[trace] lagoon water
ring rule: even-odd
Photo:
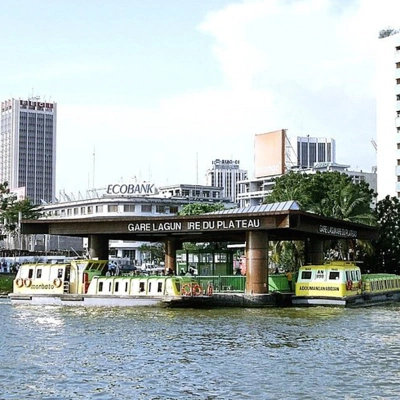
[[[197,399],[201,400],[222,399],[394,399],[400,398],[400,305],[358,309],[319,308],[305,309],[216,309],[210,310],[142,308],[91,308],[39,306],[12,306],[5,300],[0,302],[1,333],[0,338],[0,399],[152,399]]]

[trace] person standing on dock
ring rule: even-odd
[[[288,281],[289,291],[291,292],[293,291],[292,286],[292,273],[289,269],[286,273],[286,276]]]

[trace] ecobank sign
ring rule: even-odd
[[[154,184],[147,183],[135,184],[112,184],[108,185],[107,190],[107,194],[112,195],[123,195],[125,194],[132,195],[155,194],[155,188]]]

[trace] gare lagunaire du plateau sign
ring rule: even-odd
[[[274,217],[268,217],[256,218],[251,218],[210,219],[191,221],[136,222],[128,223],[127,228],[129,232],[180,232],[224,231],[271,229],[277,228],[277,224]],[[357,238],[357,231],[350,229],[329,226],[318,224],[314,227],[319,233],[334,236],[346,238]]]
[[[248,219],[219,219],[195,221],[180,221],[162,222],[128,223],[128,232],[164,232],[166,231],[171,232],[192,231],[227,230],[266,229],[275,227],[275,220],[272,218],[252,218]]]

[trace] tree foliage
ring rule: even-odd
[[[325,217],[330,217],[348,221],[375,225],[376,221],[372,207],[372,202],[376,195],[369,185],[364,182],[357,184],[353,183],[349,175],[336,172],[318,172],[314,174],[299,173],[291,172],[275,179],[275,185],[272,193],[265,198],[264,203],[268,203],[295,200],[303,210],[313,212]]]
[[[144,244],[139,247],[139,251],[140,250],[142,254],[144,254],[146,258],[145,261],[150,262],[154,262],[159,263],[165,259],[165,245],[162,243],[151,243],[149,244]]]
[[[220,211],[224,210],[224,205],[221,203],[212,204],[197,202],[195,203],[191,203],[184,206],[182,208],[178,213],[178,215],[198,215],[212,212],[216,211]]]
[[[17,200],[17,196],[11,192],[8,186],[8,182],[0,183],[0,224],[2,227],[1,239],[4,239],[7,234],[15,234],[17,230],[19,221],[21,219],[36,219],[39,217],[41,210],[32,203],[30,199]]]
[[[364,181],[359,184],[353,183],[349,175],[337,172],[319,172],[312,174],[291,172],[276,179],[274,188],[271,194],[265,198],[264,203],[288,201],[296,201],[304,211],[313,212],[322,216],[357,223],[361,223],[374,226],[376,222],[376,216],[372,207],[373,201],[376,195]],[[304,246],[297,241],[290,244],[282,244],[274,247],[276,252],[275,258],[289,268],[292,262],[296,269],[304,257]],[[326,252],[330,254],[338,254],[338,258],[346,258],[357,253],[371,252],[371,248],[366,242],[357,241],[357,248],[352,241],[334,240],[327,244]]]
[[[378,239],[374,242],[375,252],[375,269],[379,271],[400,273],[400,200],[396,197],[385,196],[385,198],[377,203],[376,210],[379,228],[378,233]]]

